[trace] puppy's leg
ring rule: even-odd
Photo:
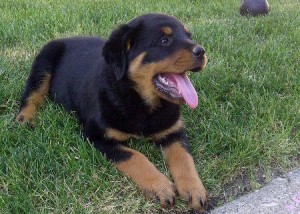
[[[39,76],[41,76],[39,82],[33,82],[29,80],[27,84],[27,86],[23,96],[21,100],[21,106],[20,111],[16,118],[16,120],[22,124],[29,123],[32,119],[37,113],[38,109],[43,103],[45,99],[45,97],[48,92],[50,83],[51,75],[46,73],[43,74]],[[30,78],[33,79],[33,77]]]
[[[97,137],[96,140],[94,135],[93,139],[89,138],[92,142],[96,149],[97,149],[109,159],[115,163],[117,169],[124,174],[134,181],[139,188],[144,192],[147,197],[152,198],[158,198],[162,206],[165,207],[172,206],[175,201],[175,188],[172,182],[164,175],[148,160],[146,156],[139,152],[129,148],[125,146],[119,141],[112,139],[102,138],[102,140],[98,140],[102,137]]]
[[[189,150],[186,135],[183,130],[178,130],[178,131],[168,135],[158,141],[158,144],[162,146],[166,157],[169,168],[174,180],[177,190],[181,197],[188,201],[190,207],[198,211],[203,212],[204,210],[204,205],[207,199],[207,193],[199,177],[196,169],[194,163],[193,159],[188,150]]]
[[[51,79],[52,74],[64,51],[65,45],[61,42],[54,41],[47,44],[41,51],[36,58],[32,66],[31,72],[29,77],[27,81],[25,90],[21,99],[21,105],[19,113],[16,118],[16,120],[23,124],[31,121],[33,117],[37,114],[38,108],[42,105],[49,90]]]

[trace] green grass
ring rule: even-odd
[[[240,1],[213,1],[209,0],[197,1],[167,0],[162,1],[120,0],[116,1],[102,0],[95,1],[81,0],[76,1],[66,0],[57,1],[35,0],[1,0],[0,5],[0,170],[0,213],[154,213],[161,212],[159,205],[146,200],[131,181],[120,175],[110,163],[81,138],[80,128],[75,118],[50,101],[44,106],[35,122],[35,128],[21,127],[13,122],[18,109],[19,100],[34,57],[44,43],[54,38],[78,35],[101,35],[107,37],[114,27],[144,13],[151,12],[161,12],[177,16],[192,30],[194,39],[206,48],[210,60],[204,73],[192,75],[192,80],[198,92],[200,101],[199,107],[193,111],[184,107],[183,111],[197,169],[214,202],[219,204],[249,189],[253,190],[260,186],[259,177],[266,181],[277,171],[284,171],[300,166],[300,60],[300,19],[299,14],[300,4],[293,0],[280,0],[271,2],[271,13],[265,17],[249,18],[241,17],[238,13]],[[151,143],[147,144],[137,141],[131,141],[132,147],[141,151],[162,171],[169,176],[166,165],[160,152]],[[180,200],[172,212],[187,212],[184,203]]]

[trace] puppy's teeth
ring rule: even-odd
[[[158,76],[159,81],[164,84],[166,85],[170,85],[169,84],[168,80],[164,77],[160,76]]]
[[[159,76],[158,77],[159,81],[162,82],[164,81],[163,77]]]
[[[164,82],[167,86],[169,84],[167,80],[164,78],[163,79],[163,84]]]

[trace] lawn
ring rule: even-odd
[[[271,11],[267,17],[248,18],[240,16],[238,12],[240,1],[182,0],[165,0],[161,1],[147,0],[95,0],[59,0],[1,0],[0,5],[0,176],[0,213],[156,213],[160,212],[177,213],[188,212],[183,201],[179,200],[173,210],[162,210],[158,204],[147,200],[132,182],[117,172],[113,165],[82,139],[80,129],[73,115],[68,113],[48,100],[35,121],[34,127],[22,127],[15,123],[14,119],[18,110],[20,97],[33,60],[42,45],[51,39],[77,35],[100,35],[106,38],[114,27],[139,15],[149,12],[161,12],[176,16],[185,23],[192,32],[195,40],[206,48],[209,60],[206,70],[200,74],[192,74],[191,78],[199,95],[199,106],[195,111],[183,106],[183,112],[195,162],[199,174],[210,193],[210,207],[219,205],[249,191],[257,189],[275,176],[300,165],[300,26],[300,2],[293,0],[270,1]],[[161,171],[170,176],[160,151],[150,143],[135,140],[130,142],[131,147],[143,152]]]

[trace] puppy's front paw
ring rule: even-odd
[[[149,186],[143,189],[143,190],[147,198],[156,199],[160,202],[161,206],[165,208],[174,206],[175,200],[175,195],[176,197],[175,191],[175,187],[173,183],[165,176],[161,174],[161,176],[160,176],[154,180],[149,182],[148,185]]]
[[[200,213],[204,213],[206,209],[204,209],[207,199],[207,192],[204,187],[201,181],[198,177],[183,177],[179,179],[178,179],[176,183],[176,187],[178,192],[180,196],[181,197],[187,201],[188,201],[188,206],[196,211]]]

